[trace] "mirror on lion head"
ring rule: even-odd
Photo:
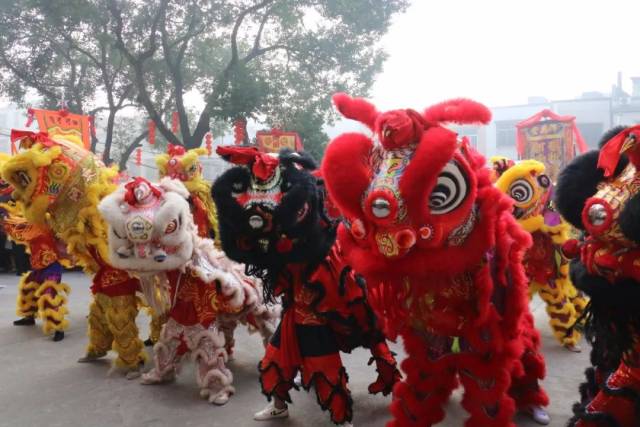
[[[143,178],[138,177],[119,187],[114,193],[103,199],[99,206],[100,211],[109,226],[109,239],[110,261],[114,267],[139,274],[149,274],[181,268],[191,259],[194,248],[195,227],[188,202],[189,193],[183,184],[176,180],[165,178],[155,185]]]

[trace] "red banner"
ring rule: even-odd
[[[574,116],[560,116],[549,110],[544,110],[517,124],[517,146],[519,159],[535,159],[545,164],[547,174],[554,183],[560,171],[575,157],[576,153],[582,153],[586,151],[587,147],[576,125]]]
[[[49,137],[54,138],[58,136],[84,146],[89,151],[91,144],[90,134],[91,136],[91,125],[89,116],[79,115],[71,113],[64,109],[56,111],[49,110],[29,109],[29,116],[35,116],[40,130],[48,133]]]
[[[302,151],[303,147],[301,139],[298,133],[281,131],[277,129],[274,129],[270,131],[257,131],[256,136],[257,144],[260,151],[265,152],[277,153],[284,148],[288,148],[295,151]]]

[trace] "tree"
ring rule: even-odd
[[[322,124],[333,119],[329,96],[336,91],[345,91],[365,97],[386,56],[377,42],[387,29],[393,14],[405,9],[408,0],[161,0],[147,1],[121,0],[20,0],[21,6],[2,11],[1,19],[9,17],[16,30],[0,29],[0,51],[8,52],[6,60],[0,61],[1,73],[17,76],[16,64],[23,60],[20,70],[27,69],[27,75],[19,79],[23,85],[38,89],[38,73],[69,77],[74,69],[85,69],[84,89],[115,94],[105,102],[113,120],[107,120],[107,127],[113,122],[120,106],[132,103],[139,105],[155,123],[159,136],[174,144],[183,144],[188,148],[200,146],[213,121],[230,124],[240,118],[297,127],[306,140],[305,145],[317,155],[322,153]],[[180,130],[174,134],[164,114],[176,111]],[[45,61],[54,65],[52,70],[35,70],[29,65]],[[4,85],[0,89],[15,98],[22,89]],[[85,102],[77,107],[86,110],[86,98],[97,104],[98,96],[78,96]],[[38,25],[37,34],[25,36],[18,28],[31,28]],[[198,107],[195,120],[189,118],[189,110]],[[66,56],[70,56],[82,65],[72,66]],[[65,80],[57,86],[75,87]]]
[[[308,117],[330,119],[330,94],[341,89],[359,95],[366,95],[375,75],[380,69],[385,56],[376,43],[388,28],[391,16],[406,7],[406,0],[285,0],[169,1],[143,2],[106,0],[112,21],[112,33],[117,47],[128,61],[141,103],[158,126],[158,130],[168,141],[192,147],[200,145],[212,119],[231,121],[238,118],[264,117],[269,121],[286,122],[288,116],[299,117],[305,109]],[[154,90],[148,83],[156,80],[158,71],[170,79],[170,86],[180,120],[180,135],[175,135],[160,120],[153,98]],[[195,89],[203,95],[204,106],[194,126],[190,128],[185,106],[184,95]],[[315,120],[315,132],[321,132],[321,120]]]

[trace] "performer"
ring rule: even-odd
[[[180,180],[190,193],[190,205],[198,231],[199,237],[210,237],[217,240],[217,222],[215,205],[211,195],[211,183],[205,180],[202,174],[202,166],[199,161],[199,157],[207,153],[206,148],[197,148],[186,151],[183,146],[169,144],[166,154],[156,156],[156,163],[158,167],[160,178],[167,177]]]
[[[565,219],[584,233],[581,241],[568,241],[563,247],[565,254],[572,258],[570,270],[573,283],[590,297],[586,318],[585,336],[592,345],[591,360],[593,366],[586,370],[587,382],[580,386],[581,401],[574,406],[574,416],[569,425],[579,427],[638,427],[640,418],[640,204],[640,125],[627,128],[618,127],[607,132],[600,141],[600,148],[577,157],[561,172],[557,183],[556,206]]]
[[[262,391],[271,403],[253,417],[258,420],[288,417],[287,402],[291,402],[289,391],[297,386],[293,380],[301,370],[303,388],[309,390],[313,385],[321,408],[329,411],[333,422],[340,425],[352,425],[352,398],[347,386],[347,374],[340,357],[340,351],[350,352],[356,346],[366,346],[371,352],[379,374],[377,380],[368,387],[370,392],[388,394],[400,376],[394,358],[377,326],[377,321],[368,304],[365,283],[345,262],[340,243],[336,242],[335,225],[324,213],[323,190],[318,179],[310,172],[317,167],[307,155],[284,150],[279,156],[259,152],[255,147],[218,147],[217,153],[236,166],[222,174],[213,185],[213,197],[217,207],[222,245],[228,256],[237,261],[246,263],[249,272],[263,279],[266,300],[282,297],[283,314],[280,324],[259,366]]]
[[[59,244],[51,233],[46,227],[30,224],[20,216],[20,209],[13,203],[2,203],[2,209],[5,213],[2,223],[2,228],[13,241],[26,246],[30,255],[31,271],[23,274],[18,285],[18,289],[16,313],[20,318],[12,323],[17,326],[27,326],[34,325],[36,317],[42,319],[42,330],[47,335],[53,334],[53,341],[57,342],[64,339],[64,332],[68,327],[68,321],[64,316],[68,314],[67,303],[67,296],[70,292],[70,287],[61,281],[63,270]]]
[[[531,412],[538,423],[545,424],[551,422],[544,408],[549,401],[538,381],[544,377],[545,365],[539,350],[539,336],[527,304],[527,283],[521,263],[525,249],[530,245],[530,237],[517,224],[511,214],[512,202],[491,184],[484,160],[469,144],[443,125],[448,122],[464,124],[489,122],[491,113],[483,105],[461,98],[430,107],[422,114],[410,109],[381,113],[367,101],[337,93],[333,101],[344,116],[361,122],[373,131],[376,139],[360,133],[347,133],[336,138],[328,146],[321,169],[331,198],[345,219],[338,231],[347,259],[367,280],[373,306],[384,320],[387,333],[391,336],[401,333],[408,357],[401,365],[407,379],[394,387],[394,399],[391,410],[395,420],[389,425],[425,427],[439,423],[445,416],[443,407],[459,380],[466,390],[461,404],[471,414],[465,425],[469,427],[497,427],[514,426],[512,418],[516,408]]]
[[[136,178],[103,199],[98,207],[109,225],[109,246],[113,265],[140,278],[146,298],[157,313],[167,313],[169,319],[163,328],[158,342],[154,348],[154,368],[142,376],[142,384],[154,384],[173,380],[184,356],[192,355],[197,365],[196,374],[201,396],[218,405],[225,404],[234,392],[231,372],[226,366],[228,356],[225,347],[225,338],[217,323],[221,318],[227,323],[249,323],[260,331],[266,344],[272,334],[278,312],[263,305],[261,285],[243,275],[242,267],[232,262],[213,246],[213,240],[198,238],[188,202],[189,193],[180,181],[165,178],[158,184],[153,184],[142,178]]]
[[[526,253],[523,261],[529,282],[529,297],[536,293],[545,301],[551,328],[556,339],[568,350],[576,352],[582,351],[578,345],[581,335],[574,326],[587,304],[587,300],[582,293],[576,290],[569,278],[569,262],[562,254],[561,247],[569,238],[570,226],[561,218],[552,205],[553,184],[545,172],[544,164],[535,160],[525,160],[505,169],[499,168],[496,172],[498,176],[495,186],[514,200],[514,216],[523,229],[531,234],[533,245]]]
[[[85,357],[81,358],[81,362],[92,361],[105,356],[111,348],[119,354],[114,365],[124,370],[129,377],[135,377],[147,357],[140,339],[135,321],[138,310],[136,294],[140,284],[125,272],[114,268],[105,261],[108,255],[106,227],[97,209],[98,202],[116,188],[117,170],[106,167],[82,146],[59,137],[51,137],[46,133],[13,130],[11,140],[20,143],[21,151],[6,162],[2,168],[2,176],[14,189],[13,196],[23,207],[24,218],[30,223],[47,229],[58,239],[66,243],[68,255],[93,278],[91,287],[93,298],[89,314],[89,343]]]

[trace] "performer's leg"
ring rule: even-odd
[[[544,358],[541,352],[540,336],[539,332],[535,329],[534,320],[532,314],[528,312],[523,315],[521,338],[523,342],[524,350],[520,358],[519,363],[512,372],[511,383],[509,390],[509,394],[514,400],[517,408],[530,414],[537,423],[545,425],[550,422],[550,418],[545,408],[548,404],[549,400],[544,390],[540,385],[540,381],[544,380],[546,368]]]
[[[174,379],[176,374],[179,370],[181,360],[183,352],[180,347],[184,346],[181,336],[184,328],[172,319],[169,319],[164,325],[157,342],[154,347],[154,353],[153,357],[154,367],[148,372],[142,375],[141,380],[141,384],[157,384],[170,381]]]
[[[42,327],[45,334],[54,333],[54,341],[61,341],[64,337],[64,331],[68,326],[68,321],[64,316],[68,314],[67,303],[67,296],[70,292],[70,286],[57,280],[52,280],[46,279],[40,286],[36,292],[38,307],[38,314],[43,323]]]
[[[471,415],[465,424],[466,427],[516,427],[512,420],[515,410],[515,402],[507,393],[511,383],[510,362],[504,358],[493,354],[490,360],[479,357],[462,369],[460,375],[460,379],[465,389],[462,405]]]
[[[337,424],[351,423],[353,416],[353,403],[350,392],[347,386],[348,377],[338,352],[336,353],[314,357],[303,357],[302,375],[303,385],[307,390],[312,384],[315,389],[318,402],[323,410],[329,410],[331,417],[331,421]]]
[[[86,350],[86,355],[79,360],[79,362],[88,362],[105,356],[112,347],[113,339],[113,335],[108,325],[106,313],[107,307],[110,304],[109,297],[101,293],[95,293],[89,308],[88,323],[88,329],[89,343]]]
[[[18,286],[18,292],[16,304],[16,314],[21,318],[13,322],[13,324],[18,326],[27,325],[34,325],[37,312],[37,300],[35,293],[39,285],[33,278],[33,273],[30,272],[22,274]]]
[[[393,392],[393,401],[390,408],[394,418],[387,427],[429,427],[442,421],[445,416],[443,407],[449,398],[453,389],[457,386],[456,371],[442,363],[438,364],[432,362],[427,353],[427,343],[420,337],[410,332],[404,332],[403,339],[408,358],[401,363],[405,377],[404,381],[397,383]]]
[[[254,419],[260,421],[288,417],[287,402],[291,403],[290,390],[298,387],[293,383],[299,368],[291,368],[282,366],[281,362],[282,358],[280,351],[280,328],[278,328],[271,339],[271,342],[266,346],[265,355],[258,366],[260,377],[261,392],[269,399],[269,404],[262,410],[254,414]]]
[[[570,426],[585,427],[606,427],[610,426],[623,427],[637,427],[640,419],[640,368],[627,366],[623,361],[617,371],[610,376],[602,386],[600,391],[592,401],[586,406],[586,410],[578,411],[574,407],[575,416],[570,422]]]
[[[573,305],[565,292],[566,285],[569,283],[566,279],[563,280],[559,279],[552,285],[540,285],[539,290],[539,294],[546,304],[546,310],[549,316],[549,323],[555,337],[561,344],[570,349],[576,348],[581,335],[576,328],[571,328],[577,319],[577,313]]]
[[[150,318],[150,321],[149,325],[150,331],[148,339],[144,341],[144,346],[153,346],[159,341],[163,325],[167,322],[167,315],[160,315],[155,313],[151,308],[147,307],[146,310],[147,313]]]
[[[113,348],[118,354],[115,364],[116,367],[123,368],[131,372],[136,372],[146,360],[147,356],[143,348],[143,344],[139,337],[139,332],[135,321],[138,311],[137,302],[134,294],[110,297],[106,297],[109,301],[105,310],[106,318],[109,329],[113,336]]]
[[[225,346],[226,353],[229,360],[233,360],[233,355],[235,343],[234,334],[236,328],[238,323],[237,320],[225,319],[220,319],[216,324],[218,330],[222,332],[224,336]]]
[[[233,380],[233,376],[230,370],[225,365],[228,359],[225,347],[225,341],[224,334],[215,328],[206,329],[200,326],[191,328],[186,337],[187,342],[196,364],[196,378],[201,391],[200,393],[203,398],[207,398],[209,402],[219,405],[226,404],[230,396],[236,391],[232,385]]]
[[[368,390],[371,394],[381,393],[386,396],[392,391],[395,384],[401,380],[401,374],[397,368],[397,364],[393,354],[390,350],[384,338],[370,349],[372,356],[369,361],[369,365],[375,362],[378,377],[375,382],[369,385]]]

